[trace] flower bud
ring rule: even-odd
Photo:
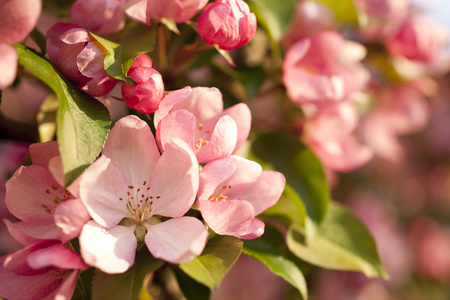
[[[146,55],[141,55],[136,60],[128,72],[127,75],[133,79],[136,85],[134,85],[123,82],[122,87],[122,96],[125,102],[130,108],[135,109],[143,113],[147,114],[155,112],[159,108],[159,104],[164,96],[164,85],[161,74],[151,67],[151,61],[148,60]]]
[[[78,88],[95,97],[104,95],[111,91],[117,82],[117,80],[108,76],[104,68],[104,60],[106,53],[106,49],[101,45],[84,29],[69,23],[57,23],[47,31],[47,48],[49,57],[66,77],[77,83]]]
[[[216,2],[209,4],[198,18],[198,27],[199,33],[208,44],[217,44],[221,49],[228,50],[237,48],[245,45],[252,39],[255,33],[257,25],[256,16],[250,10],[247,4],[241,0],[217,0]]]

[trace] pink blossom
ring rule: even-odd
[[[285,178],[280,172],[262,170],[261,166],[255,162],[236,156],[231,156],[207,163],[203,168],[200,174],[200,184],[197,204],[201,211],[203,217],[207,224],[217,233],[221,235],[229,235],[244,239],[253,239],[261,236],[264,232],[264,223],[260,220],[256,218],[256,216],[275,204],[283,192],[285,184]]]
[[[195,88],[186,87],[173,92],[167,95],[160,104],[160,109],[155,112],[154,123],[157,130],[156,135],[161,151],[165,151],[166,144],[170,143],[173,138],[179,138],[185,141],[195,151],[198,161],[202,163],[230,155],[238,150],[247,139],[251,125],[251,114],[248,106],[242,103],[233,106],[223,111],[223,106],[222,95],[218,89],[212,88],[197,87]]]
[[[376,155],[393,162],[401,162],[405,157],[405,151],[399,139],[400,136],[417,132],[425,127],[428,122],[430,112],[430,108],[420,92],[416,90],[414,84],[395,87],[375,94],[380,103],[366,116],[362,126],[364,137],[367,143]]]
[[[58,239],[65,243],[78,236],[82,227],[90,218],[78,197],[78,182],[76,181],[68,187],[64,189],[64,180],[61,160],[56,142],[49,142],[30,145],[30,155],[34,165],[25,167],[21,166],[7,182],[5,201],[9,211],[22,221],[14,223],[4,220],[11,234],[21,243],[27,245],[45,239]]]
[[[394,56],[402,56],[408,59],[426,63],[430,63],[437,59],[443,51],[448,39],[448,33],[445,28],[441,25],[423,15],[410,14],[395,35],[386,42],[387,50]]]
[[[255,13],[251,13],[249,8],[245,1],[239,0],[218,0],[213,3],[208,4],[201,14],[198,19],[198,30],[203,39],[209,44],[217,44],[221,49],[228,50],[244,46],[252,39],[256,31],[257,23]]]
[[[106,49],[102,46],[84,29],[69,23],[57,23],[47,31],[47,49],[50,59],[56,64],[63,74],[71,80],[76,82],[79,88],[91,95],[96,97],[104,95],[112,90],[118,80],[108,76],[104,68],[104,60],[106,53]]]
[[[71,299],[76,286],[78,270],[86,270],[88,267],[76,253],[57,241],[53,240],[46,240],[29,246],[0,258],[0,279],[2,283],[0,286],[0,297],[11,299],[20,300],[63,299]]]
[[[304,128],[304,134],[303,138],[305,142],[314,152],[325,166],[333,171],[348,172],[365,164],[372,158],[373,152],[366,146],[360,145],[353,133],[358,123],[358,116],[351,102],[343,102],[341,103],[327,106],[317,111],[312,118],[307,121]]]
[[[80,183],[80,196],[93,219],[85,225],[80,236],[81,253],[86,262],[108,273],[121,273],[126,271],[134,262],[138,242],[144,242],[154,257],[163,259],[172,263],[182,263],[191,260],[202,252],[208,236],[205,226],[196,218],[183,216],[193,204],[198,187],[198,163],[193,152],[184,142],[176,139],[166,146],[166,151],[160,156],[156,143],[148,125],[135,116],[127,116],[118,121],[111,131],[101,157],[90,166],[82,176]],[[162,222],[159,216],[172,218]]]
[[[177,23],[183,23],[190,19],[205,6],[208,0],[167,0],[163,1],[157,0],[125,0],[123,4],[127,15],[132,19],[138,22],[149,25],[151,24],[151,19],[157,20],[166,19],[172,20]]]
[[[283,81],[290,97],[293,101],[299,104],[310,103],[321,104],[339,101],[347,99],[353,93],[363,88],[367,82],[369,75],[359,62],[365,55],[365,48],[359,44],[352,42],[346,41],[337,32],[327,31],[310,38],[306,38],[296,43],[289,48],[286,54],[283,64]]]
[[[287,48],[296,42],[304,38],[311,37],[321,32],[332,30],[336,28],[337,24],[335,15],[332,9],[327,5],[315,0],[299,0],[297,2],[295,11],[290,25],[282,40],[282,45]]]
[[[362,35],[369,40],[378,39],[384,39],[395,34],[399,27],[404,21],[407,16],[409,10],[410,2],[409,0],[358,0],[354,1],[359,13],[363,19],[363,24],[360,28]]]
[[[133,79],[136,85],[134,85],[123,82],[121,89],[123,98],[125,102],[130,108],[135,109],[143,113],[147,114],[155,112],[159,108],[159,104],[164,95],[164,85],[161,74],[151,67],[151,59],[146,55],[140,55],[136,61],[132,65],[127,75]]]
[[[4,89],[12,84],[15,78],[17,69],[17,53],[10,45],[23,41],[32,30],[36,24],[41,12],[41,0],[2,0],[0,3],[0,71],[0,90]]]
[[[94,32],[100,34],[110,34],[121,30],[125,26],[124,13],[122,6],[122,0],[78,0],[71,6],[70,13],[70,17],[73,22]]]

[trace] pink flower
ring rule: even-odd
[[[15,78],[17,69],[17,53],[10,45],[23,41],[32,30],[36,24],[41,12],[41,0],[2,0],[0,3],[0,84],[0,90],[4,89],[12,84]]]
[[[119,31],[125,26],[124,15],[121,0],[78,0],[71,6],[70,13],[70,17],[73,22],[94,32],[100,34],[111,34]]]
[[[209,44],[217,44],[221,49],[228,50],[244,46],[252,39],[256,31],[257,24],[256,17],[250,10],[247,4],[241,0],[218,0],[213,3],[208,4],[201,14],[198,19],[198,30],[203,39]]]
[[[135,109],[143,113],[147,114],[155,112],[159,108],[159,104],[164,95],[164,85],[161,74],[151,67],[151,60],[145,59],[146,55],[140,55],[138,59],[133,63],[127,75],[133,79],[136,85],[134,85],[123,82],[121,89],[123,98],[125,102],[130,108]]]
[[[221,235],[229,235],[244,239],[253,239],[261,236],[264,232],[264,223],[260,220],[256,218],[256,216],[275,204],[283,192],[285,184],[285,178],[280,172],[262,170],[260,165],[252,161],[236,156],[231,156],[207,163],[203,168],[200,174],[200,184],[197,204],[201,211],[203,218],[213,231]]]
[[[448,38],[448,33],[444,27],[432,20],[422,15],[411,14],[405,21],[396,34],[386,42],[387,50],[394,56],[402,56],[408,59],[419,61],[426,63],[430,63],[437,59],[444,49]]]
[[[315,0],[300,0],[296,2],[296,7],[293,18],[289,27],[282,40],[283,46],[287,48],[294,43],[304,38],[313,36],[321,32],[335,29],[337,24],[335,15],[332,9],[327,5]]]
[[[348,98],[353,93],[363,88],[369,77],[367,70],[362,67],[359,62],[365,55],[365,49],[357,43],[345,41],[337,32],[327,31],[310,38],[306,38],[298,42],[291,46],[286,54],[283,64],[283,81],[290,97],[293,101],[299,104],[309,103],[322,104],[344,100]]]
[[[166,19],[172,20],[177,23],[183,23],[190,19],[205,6],[208,0],[166,0],[162,1],[158,0],[125,0],[123,4],[127,15],[132,19],[138,22],[149,25],[151,24],[151,19],[157,20]]]
[[[367,143],[376,155],[393,162],[401,162],[405,157],[405,151],[399,139],[400,136],[417,132],[425,127],[428,122],[430,112],[430,108],[427,103],[422,94],[412,85],[404,85],[389,89],[376,94],[380,103],[366,116],[362,127],[364,136]]]
[[[65,243],[78,236],[82,227],[90,218],[78,197],[78,182],[76,181],[65,189],[61,160],[56,142],[50,142],[30,145],[30,155],[34,165],[20,167],[6,184],[6,192],[5,201],[9,211],[22,221],[14,223],[4,220],[11,234],[21,243],[27,245],[45,239],[58,239]]]
[[[167,95],[160,104],[160,109],[155,112],[154,123],[157,129],[156,136],[161,151],[165,151],[166,144],[170,143],[173,138],[179,138],[185,141],[195,151],[198,161],[202,163],[230,155],[238,150],[247,139],[251,125],[251,114],[248,106],[242,103],[233,106],[223,111],[222,95],[218,89],[200,87],[194,88],[186,87],[182,89],[175,91]]]
[[[359,167],[365,164],[371,159],[373,154],[370,148],[359,144],[353,133],[358,123],[358,116],[351,102],[343,102],[341,103],[327,106],[322,108],[314,114],[312,118],[307,121],[304,128],[304,134],[303,138],[306,144],[312,149],[324,166],[334,171],[347,172]]]
[[[68,23],[57,23],[47,31],[47,49],[50,59],[56,64],[63,74],[71,80],[77,83],[78,87],[94,97],[102,96],[111,91],[117,82],[117,80],[108,76],[104,68],[104,59],[107,51],[84,29]]]
[[[62,299],[71,299],[76,286],[78,270],[85,270],[89,268],[76,253],[57,241],[52,240],[48,240],[34,244],[0,258],[0,280],[2,283],[0,286],[0,297],[18,300]]]
[[[360,28],[362,35],[369,40],[378,39],[384,39],[393,35],[404,21],[408,13],[410,4],[410,0],[358,0],[354,1],[360,15],[364,17],[365,23]]]
[[[134,116],[128,116],[118,121],[111,131],[101,157],[90,166],[82,176],[80,183],[80,196],[93,219],[85,225],[80,236],[81,253],[86,262],[108,273],[121,273],[126,271],[134,262],[138,242],[144,242],[154,257],[163,259],[172,263],[182,263],[191,260],[202,252],[208,236],[205,226],[196,218],[183,216],[193,204],[198,187],[198,163],[192,150],[182,141],[176,140],[167,145],[165,152],[160,156],[156,143],[148,125],[143,121]],[[172,218],[162,222],[160,216]]]

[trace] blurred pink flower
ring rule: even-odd
[[[399,27],[404,21],[407,16],[409,10],[410,2],[409,0],[355,0],[354,2],[363,21],[360,27],[361,34],[368,40],[381,39],[385,39],[395,34]]]
[[[233,106],[223,111],[222,93],[216,88],[195,87],[197,88],[185,87],[186,88],[172,92],[166,96],[160,104],[160,108],[155,112],[154,123],[157,130],[156,135],[160,150],[164,151],[167,144],[174,138],[179,138],[185,141],[195,151],[198,161],[202,163],[227,156],[236,152],[246,140],[250,131],[251,123],[251,114],[247,105],[242,103]]]
[[[102,46],[84,29],[69,23],[57,23],[47,31],[47,49],[49,57],[57,66],[65,76],[76,83],[80,89],[95,97],[101,96],[111,91],[117,82],[115,78],[109,77],[104,69],[104,60],[106,53],[106,49]]]
[[[208,44],[217,44],[222,49],[229,50],[241,47],[247,44],[253,37],[256,31],[257,23],[255,14],[250,12],[248,5],[242,0],[217,0],[213,3],[208,4],[201,14],[198,19],[198,31],[200,35]]]
[[[7,182],[5,200],[7,207],[12,214],[22,221],[14,223],[4,220],[11,234],[15,238],[24,245],[28,245],[44,239],[57,239],[65,243],[78,236],[82,227],[90,218],[78,197],[78,182],[76,181],[64,189],[64,180],[61,160],[56,142],[34,144],[30,145],[30,155],[34,165],[25,167],[21,166]]]
[[[0,258],[0,280],[2,283],[0,286],[0,297],[18,300],[64,299],[71,299],[75,289],[77,281],[78,270],[86,270],[89,266],[84,263],[77,253],[69,249],[58,241],[52,240],[46,240],[29,246]]]
[[[327,5],[315,0],[298,0],[297,3],[293,18],[289,27],[282,40],[282,45],[287,48],[296,42],[304,38],[311,37],[321,32],[332,30],[337,27],[336,17],[332,9]]]
[[[399,140],[399,136],[417,132],[425,127],[429,119],[430,109],[422,94],[415,87],[413,82],[412,84],[398,86],[381,92],[377,94],[377,100],[381,103],[371,111],[365,118],[361,127],[365,140],[376,155],[393,162],[401,162],[405,156],[405,151]]]
[[[229,235],[244,239],[253,239],[261,236],[264,232],[264,223],[260,220],[256,218],[256,216],[275,204],[283,192],[285,184],[285,179],[281,172],[262,170],[261,166],[255,162],[236,156],[231,156],[210,162],[205,165],[200,173],[200,184],[197,204],[201,211],[203,217],[207,224],[217,233],[221,235]]]
[[[342,102],[340,103],[326,106],[318,110],[310,119],[305,122],[303,138],[305,142],[313,151],[318,157],[325,167],[335,171],[344,172],[348,172],[365,164],[371,159],[373,154],[370,148],[359,143],[353,133],[357,126],[358,122],[358,115],[351,102]]]
[[[196,218],[183,216],[193,204],[198,187],[198,163],[192,150],[180,139],[166,145],[166,150],[161,156],[148,124],[134,116],[127,116],[117,122],[109,135],[101,157],[86,170],[80,181],[80,197],[94,220],[85,225],[80,236],[81,253],[87,263],[107,273],[121,273],[126,271],[134,262],[138,241],[144,242],[154,257],[163,259],[172,263],[181,263],[189,261],[201,253],[206,243],[208,233],[204,225]],[[162,222],[158,216],[170,217],[171,219]]]
[[[73,22],[80,26],[88,29],[98,34],[111,34],[119,31],[125,26],[124,13],[122,6],[122,0],[78,0],[70,7],[70,17]]]
[[[440,57],[448,40],[448,33],[443,26],[431,19],[423,15],[414,14],[410,14],[400,28],[396,34],[386,41],[386,45],[389,52],[394,56],[402,56],[408,59],[418,61],[425,63],[431,63]]]
[[[139,56],[134,62],[126,75],[133,79],[136,85],[129,84],[125,82],[122,83],[122,96],[125,102],[130,108],[135,109],[143,113],[147,114],[155,112],[159,107],[159,105],[164,95],[164,85],[161,74],[156,70],[151,67],[151,59],[145,54]]]
[[[368,71],[359,63],[366,53],[365,49],[362,45],[344,40],[339,33],[332,31],[326,31],[318,34],[310,38],[306,38],[297,42],[288,49],[283,64],[283,81],[287,89],[288,94],[293,101],[299,104],[310,103],[314,103],[318,105],[347,99],[352,93],[361,89],[365,86],[369,77]]]
[[[158,0],[124,0],[124,6],[126,14],[132,19],[138,22],[149,25],[151,24],[151,19],[157,20],[166,19],[172,20],[177,23],[183,23],[190,19],[205,6],[208,0],[166,0],[162,1]]]
[[[0,90],[4,89],[12,84],[15,78],[17,69],[17,52],[10,45],[23,41],[33,29],[36,24],[41,12],[41,0],[1,0],[0,3],[0,84]]]

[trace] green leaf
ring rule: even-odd
[[[181,270],[194,279],[212,289],[217,288],[223,277],[237,260],[241,252],[243,242],[236,238],[228,236],[216,236],[208,241],[208,243],[202,254],[190,262],[186,263],[180,265]]]
[[[137,299],[143,285],[145,277],[150,273],[154,271],[163,265],[164,261],[154,258],[149,252],[145,245],[137,254],[135,263],[131,268],[124,273],[120,274],[106,274],[97,269],[95,270],[91,288],[93,300],[102,300],[106,299],[111,300],[133,300]]]
[[[125,81],[130,84],[134,84],[133,80],[125,75],[138,55],[152,51],[155,45],[156,37],[156,33],[155,28],[142,25],[136,25],[117,36],[117,42],[108,40],[92,33],[90,33],[107,51],[104,61],[104,68],[108,75],[119,80]]]
[[[280,198],[275,205],[263,212],[264,216],[278,216],[287,217],[287,222],[284,224],[288,225],[293,222],[304,224],[307,215],[305,206],[300,197],[296,192],[290,185],[286,184],[283,193]]]
[[[176,277],[181,290],[186,298],[186,299],[191,300],[210,300],[210,289],[194,280],[189,276],[176,267],[171,268],[174,273]]]
[[[357,23],[358,21],[358,16],[353,0],[338,0],[340,1],[332,0],[317,0],[319,1],[331,7],[331,8],[334,12],[338,21],[349,23]]]
[[[287,183],[294,189],[305,205],[308,216],[316,223],[320,223],[325,215],[329,201],[329,190],[321,164],[312,152],[312,151],[302,144],[299,138],[284,132],[275,132],[261,135],[257,138],[252,145],[253,153],[270,164],[277,170],[281,172],[285,175]]]
[[[301,271],[294,262],[284,257],[280,252],[260,238],[258,239],[246,241],[242,250],[245,255],[255,258],[263,263],[275,274],[283,278],[284,279],[298,290],[304,299],[307,299],[308,295],[306,282],[302,272]]]
[[[330,203],[327,214],[319,227],[316,231],[316,235],[305,238],[304,228],[298,224],[293,223],[287,234],[287,244],[289,249],[300,258],[312,264],[326,268],[340,270],[347,270],[360,271],[369,277],[381,277],[388,278],[388,275],[381,263],[378,256],[376,246],[373,237],[361,221],[343,207],[335,203]],[[311,222],[307,222],[307,226],[316,226]]]
[[[58,72],[49,62],[21,44],[13,45],[18,52],[19,58],[19,63],[28,69],[52,89],[56,94],[60,102],[57,119],[57,136],[62,160],[66,186],[78,177],[86,167],[90,165],[97,157],[103,147],[110,129],[111,120],[108,111],[104,105],[94,98],[80,90],[71,82]]]

